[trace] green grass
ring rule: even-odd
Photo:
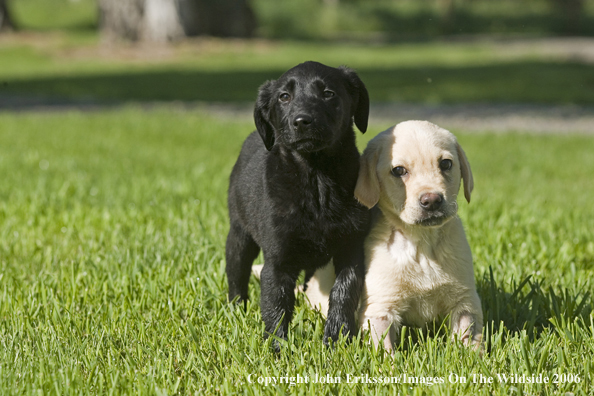
[[[204,114],[163,109],[150,112],[131,108],[93,113],[0,114],[0,394],[280,394],[513,394],[592,394],[594,339],[592,276],[594,260],[594,186],[591,181],[594,157],[592,136],[473,135],[455,131],[470,159],[476,183],[472,204],[461,203],[461,214],[473,252],[477,282],[486,319],[486,352],[484,357],[447,341],[447,328],[425,333],[408,328],[393,359],[375,352],[359,339],[350,345],[340,342],[333,351],[322,347],[323,319],[299,300],[287,345],[277,357],[262,340],[258,282],[251,280],[248,311],[227,304],[224,253],[227,224],[226,200],[227,178],[243,139],[252,128],[251,124],[211,118]],[[368,375],[372,377],[404,374],[411,376],[458,376],[509,374],[577,374],[582,382],[543,385],[465,384],[432,385],[318,384],[267,386],[248,384],[248,376],[326,376]],[[379,131],[373,124],[360,147]]]
[[[12,40],[0,41],[0,57],[4,61],[0,73],[0,99],[10,102],[11,98],[28,99],[122,102],[131,101],[167,101],[172,100],[195,101],[252,102],[259,86],[264,80],[277,78],[290,67],[307,60],[315,60],[334,66],[345,64],[356,69],[367,86],[373,102],[392,101],[426,103],[503,103],[594,104],[594,82],[591,65],[558,57],[545,56],[537,50],[511,52],[493,43],[449,43],[445,42],[389,45],[379,46],[316,43],[288,43],[210,40],[182,43],[172,48],[158,50],[124,47],[110,48],[91,43],[82,43],[69,36],[56,36],[36,37],[42,43],[34,44],[18,36]]]
[[[7,0],[8,6],[17,27],[21,29],[42,31],[53,30],[67,30],[80,33],[96,30],[98,17],[97,6],[97,1],[93,0]]]

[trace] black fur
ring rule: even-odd
[[[367,90],[354,71],[344,67],[336,69],[314,62],[306,62],[291,69],[275,81],[269,81],[261,86],[254,113],[257,130],[247,137],[231,175],[228,200],[230,220],[230,231],[227,239],[226,252],[229,299],[243,301],[248,298],[248,283],[253,261],[262,248],[265,263],[261,276],[261,309],[267,337],[272,334],[286,339],[295,301],[294,291],[297,278],[302,270],[311,273],[333,259],[337,277],[330,296],[330,305],[323,341],[336,340],[340,333],[353,335],[357,333],[355,315],[364,278],[363,241],[369,229],[369,212],[353,198],[359,167],[359,153],[355,144],[353,121],[363,133],[367,127],[369,100]]]

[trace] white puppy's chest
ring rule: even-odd
[[[418,239],[413,236],[405,236],[403,232],[391,230],[388,243],[371,243],[372,247],[368,251],[372,264],[368,268],[362,306],[363,316],[387,316],[392,321],[415,326],[420,326],[437,318],[445,316],[458,301],[461,289],[466,289],[459,281],[455,273],[455,266],[450,265],[452,258],[446,246],[435,240]]]

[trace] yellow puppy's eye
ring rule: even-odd
[[[400,166],[396,166],[398,167],[394,167],[391,172],[393,176],[397,177],[401,177],[407,174],[407,170],[404,167]]]
[[[448,159],[444,159],[442,160],[441,160],[439,165],[440,169],[444,171],[449,170],[452,168],[452,160]]]

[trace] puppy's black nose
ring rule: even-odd
[[[436,210],[441,206],[443,201],[443,197],[441,194],[431,193],[426,193],[420,196],[420,206],[424,209],[428,211],[432,211]]]
[[[302,127],[307,126],[312,123],[313,119],[310,115],[304,114],[300,114],[295,117],[293,124],[296,127]]]

